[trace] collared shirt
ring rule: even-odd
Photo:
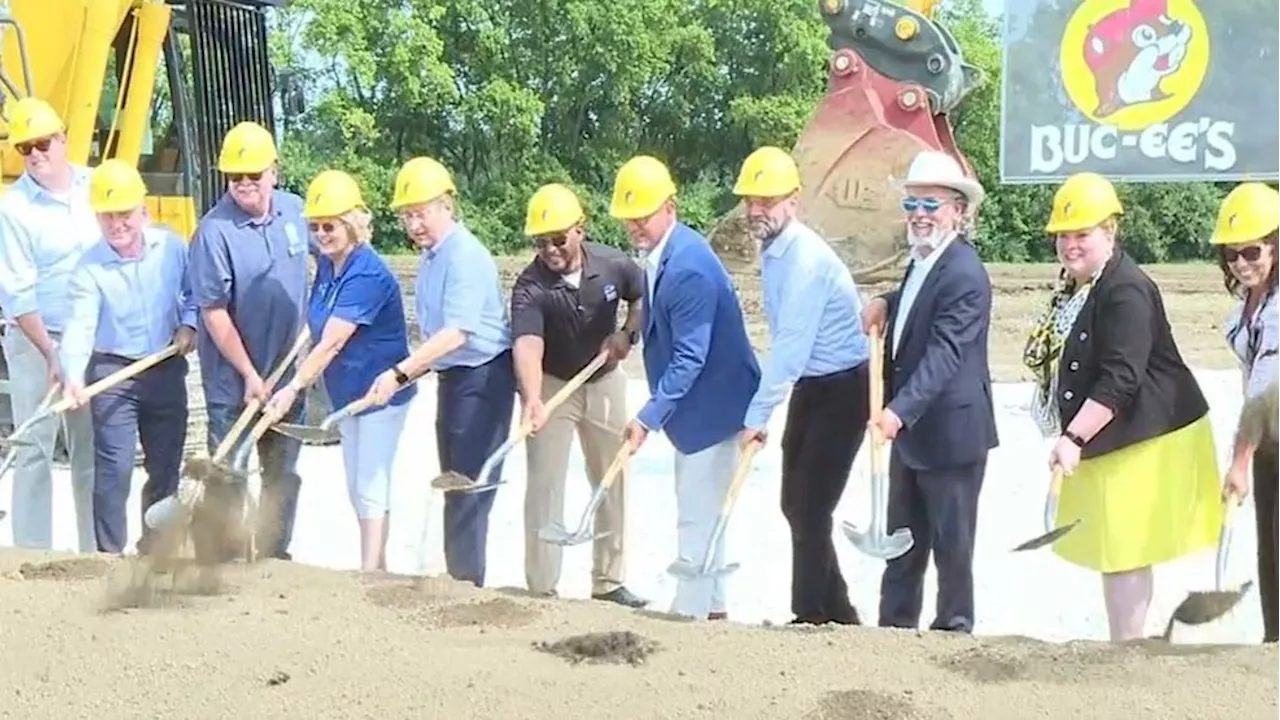
[[[656,245],[645,254],[643,260],[646,273],[648,296],[652,297],[654,292],[656,281],[656,276],[662,255],[675,227],[675,223],[672,224]]]
[[[318,256],[316,275],[308,307],[308,324],[312,338],[318,341],[329,318],[337,318],[356,325],[356,329],[324,371],[325,388],[335,409],[340,408],[364,396],[378,376],[409,355],[406,321],[399,282],[376,251],[363,243],[353,249],[340,271],[335,275],[334,261],[323,255]],[[402,405],[413,399],[417,391],[417,385],[411,385],[392,397],[390,405]],[[376,412],[376,407],[361,414]]]
[[[937,261],[956,238],[957,233],[951,233],[931,252],[925,257],[915,248],[911,249],[912,260],[907,270],[907,276],[900,295],[894,322],[891,353],[892,358],[896,356],[901,339],[915,301],[922,286]]]
[[[828,375],[856,367],[867,360],[869,351],[866,337],[861,328],[861,303],[856,286],[847,267],[826,241],[798,220],[791,220],[763,250],[761,268],[764,309],[771,338],[769,355],[763,366],[760,384],[747,410],[744,426],[754,429],[766,429],[771,412],[782,401],[793,384],[802,378]]]
[[[1260,396],[1277,377],[1280,370],[1280,315],[1278,293],[1272,290],[1258,305],[1250,317],[1244,317],[1244,302],[1237,303],[1224,324],[1225,336],[1242,368],[1244,393],[1247,400]]]
[[[190,280],[196,303],[202,309],[227,308],[255,369],[265,378],[291,349],[302,326],[309,283],[308,270],[309,231],[302,215],[302,199],[291,193],[275,190],[271,209],[264,218],[250,218],[227,193],[199,222],[192,242],[189,268]],[[243,402],[243,378],[218,350],[201,319],[197,346],[207,404],[237,406]],[[281,379],[281,387],[291,380],[294,369],[291,364]]]
[[[431,248],[423,251],[415,287],[417,316],[423,341],[445,328],[456,328],[466,333],[466,340],[462,346],[437,359],[432,365],[432,370],[439,371],[456,367],[476,367],[486,363],[510,348],[510,332],[498,268],[491,254],[462,223],[457,222],[444,237]]]
[[[48,332],[62,332],[67,312],[68,286],[81,255],[101,238],[101,232],[89,203],[88,189],[90,169],[72,164],[73,182],[66,194],[50,193],[25,172],[0,198],[0,306],[8,323],[13,324],[18,317],[39,311]]]
[[[188,250],[186,243],[170,231],[155,226],[143,230],[143,252],[136,258],[122,257],[103,239],[86,251],[72,274],[67,297],[68,312],[64,331],[59,347],[60,360],[69,379],[82,384],[90,356],[96,352],[137,360],[157,352],[170,344],[179,326],[196,327],[197,311],[187,278]]]
[[[606,339],[616,331],[619,301],[640,302],[643,294],[643,273],[638,264],[617,249],[589,241],[582,244],[583,261],[578,282],[551,270],[537,257],[521,273],[513,287],[511,301],[511,326],[513,339],[532,334],[544,338],[543,371],[562,380],[570,379],[588,365],[600,351]],[[617,365],[610,361],[592,376],[592,380],[601,377]]]

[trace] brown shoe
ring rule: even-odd
[[[727,612],[723,611],[713,611],[708,614],[707,619],[709,621],[727,621],[728,617]]]

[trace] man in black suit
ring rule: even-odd
[[[862,312],[866,330],[886,327],[885,388],[886,405],[879,424],[885,438],[892,440],[887,530],[907,526],[915,537],[911,551],[887,562],[882,579],[879,626],[917,628],[922,608],[923,584],[931,549],[938,574],[937,608],[931,629],[972,633],[974,618],[972,567],[979,496],[989,451],[998,444],[993,408],[987,346],[991,309],[990,279],[964,227],[984,196],[980,184],[965,176],[956,160],[942,152],[924,151],[915,158],[901,186],[912,258],[900,288],[872,300]]]

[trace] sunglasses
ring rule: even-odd
[[[534,238],[534,244],[540,250],[546,249],[549,245],[559,249],[564,247],[568,241],[568,235],[563,233],[556,235],[541,236]]]
[[[936,212],[947,203],[947,200],[933,197],[923,197],[907,196],[902,199],[901,204],[902,210],[907,213],[913,213],[921,209],[925,212],[931,214]]]
[[[330,222],[314,223],[309,223],[309,229],[314,234],[322,232],[325,234],[332,234],[338,226],[336,222]]]
[[[20,155],[25,156],[29,156],[33,151],[38,150],[43,153],[50,149],[52,142],[52,138],[45,137],[35,141],[17,144],[15,148]]]
[[[264,174],[265,173],[260,172],[254,173],[241,173],[227,174],[226,177],[230,183],[238,183],[246,180],[254,182],[260,181]]]
[[[1229,264],[1235,262],[1238,258],[1242,258],[1247,262],[1255,262],[1260,259],[1262,252],[1262,245],[1252,245],[1240,249],[1228,248],[1222,248],[1221,251],[1224,261]]]

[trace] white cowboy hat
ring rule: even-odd
[[[909,168],[906,178],[901,180],[890,179],[891,184],[900,190],[905,190],[913,186],[939,186],[949,188],[965,196],[971,210],[979,205],[985,197],[985,192],[980,183],[966,175],[957,161],[949,154],[939,151],[925,150],[916,155]]]

